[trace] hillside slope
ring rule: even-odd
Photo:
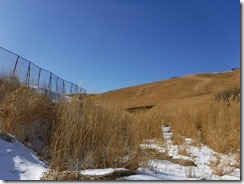
[[[169,79],[150,83],[124,88],[115,90],[107,92],[97,95],[91,97],[96,103],[110,105],[115,105],[122,109],[125,109],[135,107],[147,106],[151,105],[156,107],[152,108],[158,108],[163,111],[169,113],[174,111],[181,107],[190,106],[188,105],[199,107],[203,104],[212,101],[214,94],[230,88],[240,88],[240,69],[234,71],[218,73],[207,73],[195,74],[184,76],[177,78]]]

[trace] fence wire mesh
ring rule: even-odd
[[[0,75],[3,76],[10,76],[14,78],[16,78],[22,83],[29,86],[46,89],[46,90],[54,92],[59,94],[62,95],[74,94],[79,93],[86,93],[85,89],[71,82],[64,80],[51,72],[44,69],[27,60],[12,52],[4,48],[0,47],[0,63],[1,71]]]

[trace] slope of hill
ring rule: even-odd
[[[96,103],[111,105],[115,105],[122,109],[137,107],[148,106],[156,106],[152,108],[157,108],[163,111],[168,113],[172,112],[176,110],[180,107],[190,106],[199,107],[199,105],[210,102],[214,97],[215,94],[229,88],[240,88],[240,69],[234,71],[218,73],[206,73],[194,74],[155,82],[119,89],[92,96]]]

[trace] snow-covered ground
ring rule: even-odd
[[[236,165],[235,155],[226,155],[215,152],[211,149],[205,145],[201,144],[199,147],[191,145],[193,141],[189,138],[185,138],[185,144],[180,146],[174,145],[171,139],[172,137],[172,132],[170,131],[170,127],[162,127],[165,143],[161,143],[150,140],[140,146],[146,149],[147,148],[154,149],[161,153],[167,153],[171,158],[176,159],[180,159],[193,161],[196,166],[183,166],[164,160],[151,160],[149,166],[151,165],[150,169],[140,169],[147,173],[151,173],[156,172],[159,179],[180,180],[187,180],[191,179],[204,180],[240,180],[240,169],[233,167],[233,165]],[[222,177],[215,174],[214,170],[222,171]],[[179,150],[183,150],[181,149],[185,149],[185,154],[181,155]],[[154,176],[156,174],[151,174]]]
[[[126,180],[240,180],[240,169],[229,166],[236,164],[234,155],[225,155],[216,153],[205,145],[201,145],[198,147],[192,145],[192,140],[186,137],[185,149],[187,154],[181,155],[179,150],[181,147],[173,144],[171,139],[172,135],[170,131],[170,127],[163,127],[163,134],[166,141],[162,143],[150,140],[141,145],[142,148],[147,149],[147,148],[154,149],[163,154],[168,153],[172,158],[190,160],[194,162],[196,166],[183,166],[167,160],[154,159],[150,160],[146,166],[141,166],[134,175],[124,177],[119,179]],[[0,141],[0,180],[39,180],[43,172],[48,171],[48,165],[39,159],[35,152],[25,147],[24,145],[13,138],[1,138],[4,136],[1,136]],[[82,175],[102,175],[111,173],[122,169],[124,168],[108,168],[106,169],[92,169],[79,171]],[[219,164],[215,166],[226,169],[226,173],[221,176],[215,175],[211,166],[215,161]]]
[[[39,180],[43,172],[48,170],[48,165],[46,164],[38,158],[36,153],[30,149],[25,147],[22,143],[18,142],[15,138],[8,137],[1,135],[0,142],[0,180]]]

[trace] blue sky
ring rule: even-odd
[[[175,76],[180,76],[194,73],[226,71],[236,67],[240,67],[240,1],[236,0],[34,0],[0,0],[0,46],[12,51],[42,67],[69,81],[79,84],[90,92],[102,92],[119,88],[166,79]]]

